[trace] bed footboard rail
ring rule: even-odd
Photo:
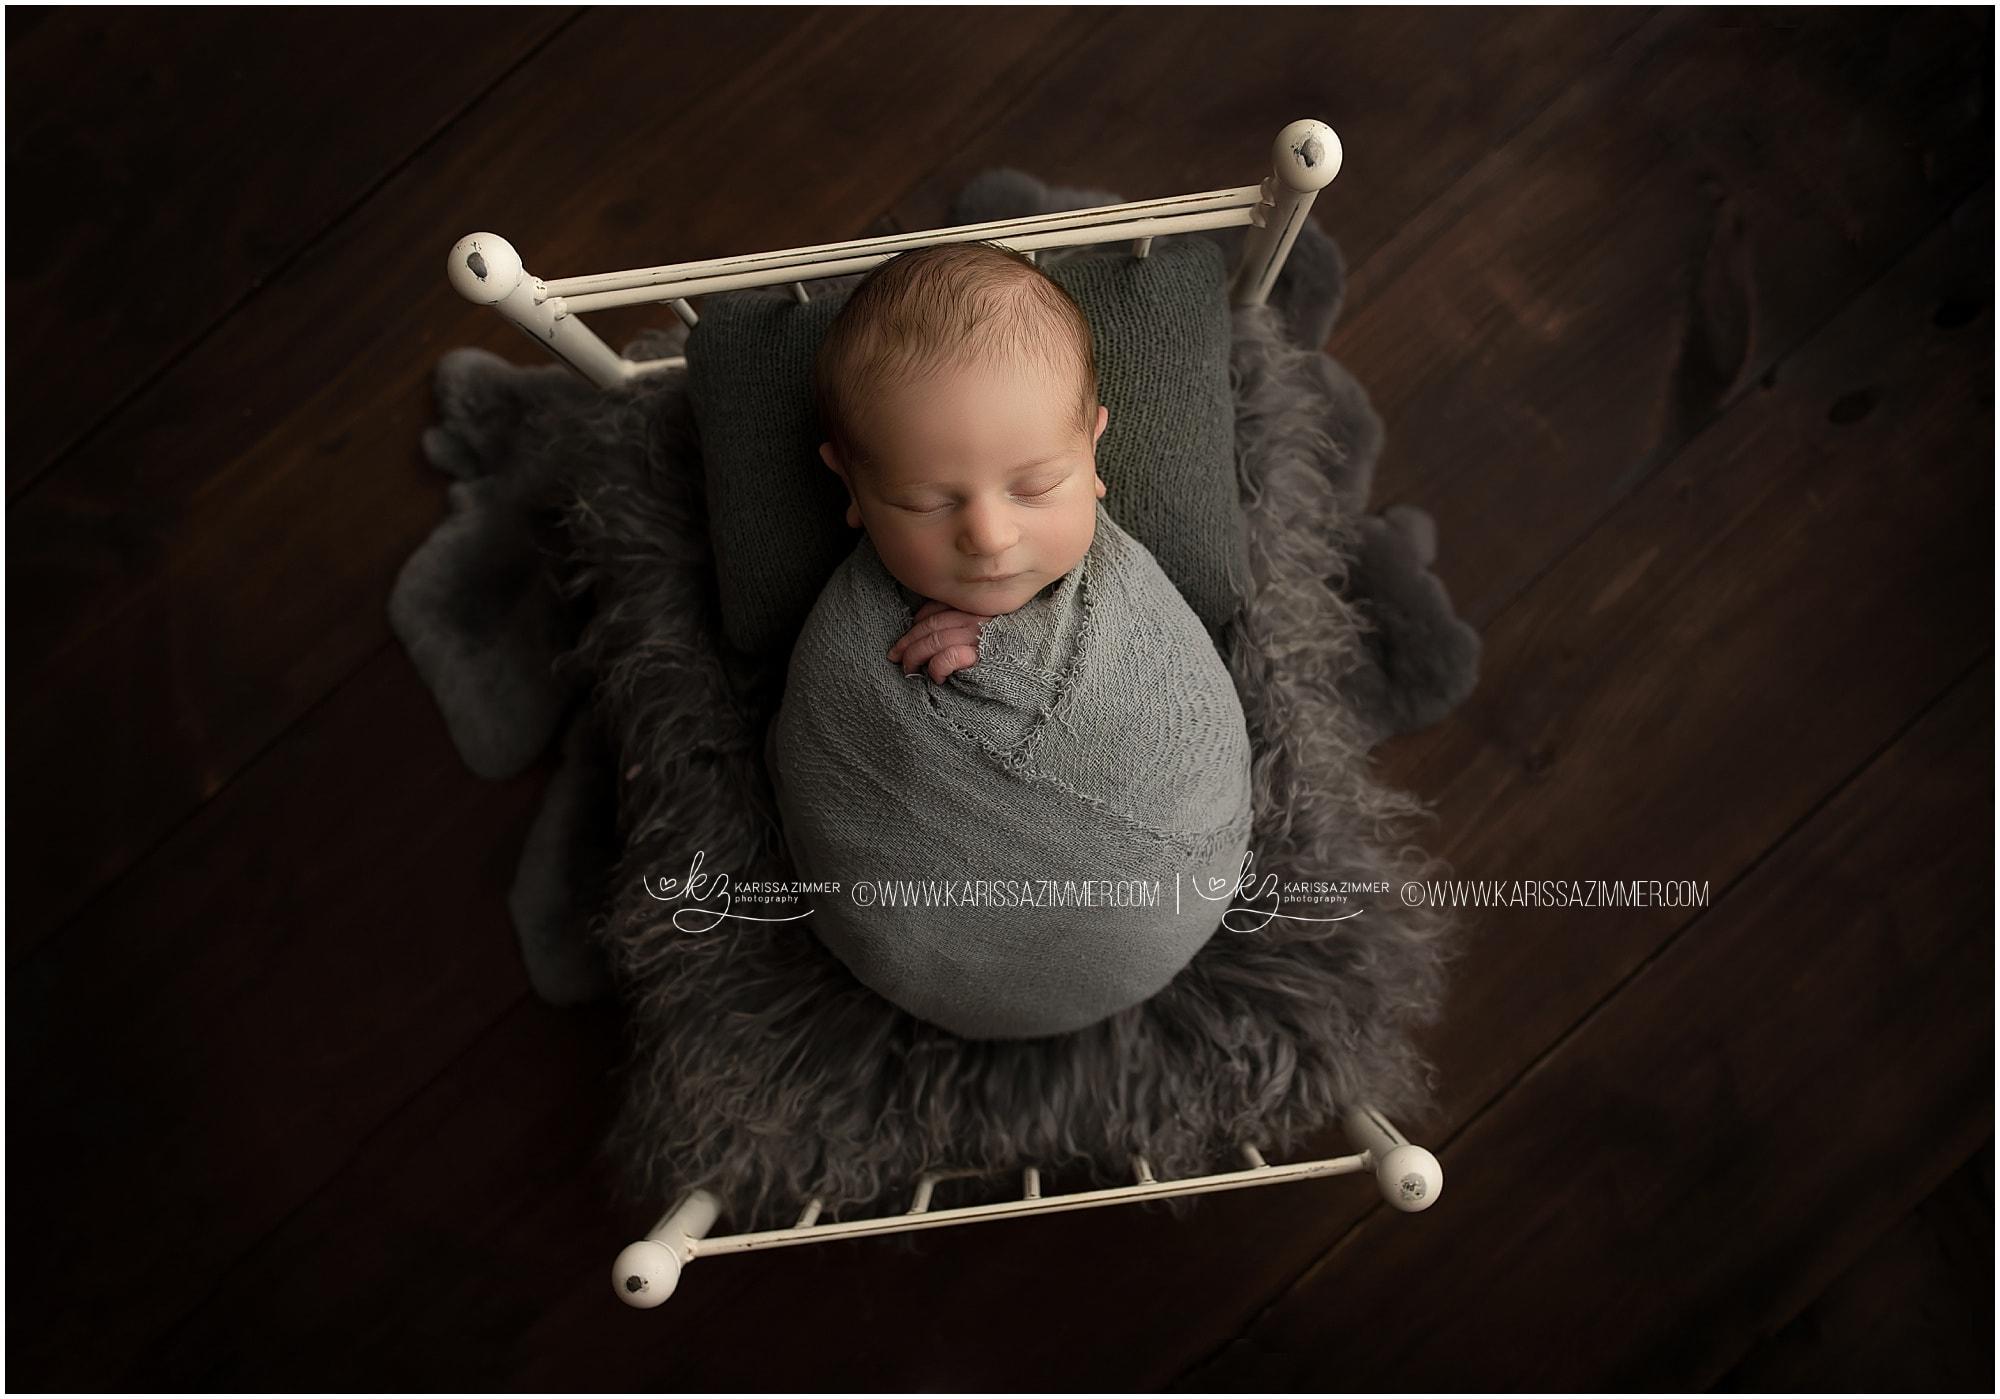
[[[1105,1189],[1044,1196],[1036,1167],[1024,1169],[1020,1198],[945,1210],[931,1209],[934,1187],[942,1180],[985,1175],[975,1170],[927,1172],[917,1179],[910,1206],[903,1214],[819,1224],[820,1201],[811,1201],[790,1228],[714,1237],[709,1232],[723,1212],[722,1201],[709,1190],[695,1189],[668,1211],[643,1238],[622,1250],[611,1267],[615,1295],[634,1308],[657,1307],[671,1296],[686,1265],[695,1258],[1102,1206],[1358,1173],[1373,1173],[1383,1198],[1398,1211],[1417,1212],[1433,1206],[1442,1191],[1443,1169],[1433,1153],[1409,1143],[1377,1110],[1365,1106],[1342,1113],[1341,1126],[1358,1153],[1279,1166],[1267,1162],[1256,1145],[1241,1145],[1242,1169],[1174,1180],[1159,1181],[1143,1156],[1132,1158],[1133,1182]]]

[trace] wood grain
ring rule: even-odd
[[[365,26],[334,10],[106,9],[63,7],[18,36],[9,14],[7,160],[10,181],[35,213],[13,220],[8,253],[9,330],[21,352],[8,356],[7,390],[17,404],[34,406],[9,418],[7,476],[10,500],[194,345],[229,321],[238,304],[301,255],[446,126],[476,114],[484,89],[571,20],[577,11],[550,7],[499,7],[472,25],[445,10],[387,8]]]
[[[8,1364],[16,1378],[65,1376],[80,1388],[116,1388],[131,1357],[195,1308],[247,1249],[341,1171],[363,1141],[527,992],[505,900],[548,766],[496,785],[470,774],[445,739],[433,702],[402,655],[388,647],[316,715],[307,740],[281,744],[93,907],[66,936],[10,971],[8,1093],[11,1109],[50,1156],[35,1207],[10,1220],[11,1246],[37,1261],[35,1285],[17,1297]],[[105,1258],[163,1260],[107,1298]],[[291,1314],[332,1277],[321,1273],[271,1297]]]
[[[1348,314],[1329,347],[1369,390],[1390,431],[1376,486],[1376,503],[1411,502],[1433,513],[1441,540],[1439,570],[1463,616],[1478,627],[1727,409],[1992,174],[1990,11],[1730,16],[1676,10],[1654,21],[1625,51],[1631,62],[1597,69],[1356,270]]]
[[[1981,652],[1985,634],[1930,599],[1965,596],[1981,560],[1980,514],[1943,508],[1979,495],[1976,446],[1988,424],[1966,406],[1990,364],[1980,221],[1945,230],[1786,367],[1770,389],[1742,403],[1503,616],[1489,638],[1489,683],[1405,780],[1443,792],[1442,848],[1468,877],[1576,876],[1702,878],[1719,890],[1734,882]],[[518,1355],[527,1382],[633,1387],[670,1372],[679,1384],[721,1386],[753,1369],[758,1385],[918,1387],[956,1382],[996,1388],[1163,1383],[1235,1331],[1371,1207],[1365,1183],[1342,1181],[1210,1199],[1186,1222],[1128,1209],[721,1261],[692,1269],[668,1320],[632,1340],[621,1317],[592,1310],[604,1278],[586,1271]],[[1688,920],[1685,911],[1656,909],[1483,914],[1450,1020],[1435,1037],[1447,1087],[1445,1129],[1466,1119],[1618,987]],[[791,1322],[796,1345],[754,1356],[690,1343],[725,1322],[746,1291]],[[1851,653],[1850,636],[1893,633],[1884,664],[1845,681],[1843,707],[1820,717],[1810,743],[1784,742]],[[979,1346],[981,1318],[1002,1314],[1027,1331],[1060,1335],[1087,1322],[1094,1345],[1052,1349]],[[1862,590],[1827,568],[1873,529],[1899,541]],[[1868,354],[1876,408],[1861,418],[1830,414],[1856,362]],[[921,1312],[927,1325],[892,1348],[843,1350],[838,1342]],[[231,1285],[216,1315],[256,1311],[256,1284]],[[420,1145],[397,1174],[422,1183],[444,1166]],[[1528,716],[1564,735],[1522,748],[1514,733]],[[1893,484],[1873,469],[1891,441],[1906,466]],[[471,1196],[447,1213],[466,1232],[486,1210]],[[468,1318],[511,1303],[482,1293],[457,1303]],[[377,1325],[399,1303],[362,1301],[356,1324]],[[264,1383],[283,1366],[276,1355],[267,1370],[232,1371],[233,1380]],[[1979,307],[1969,320],[1939,325],[1945,304]],[[1091,1259],[1088,1269],[1048,1267],[1056,1254]],[[297,1242],[287,1230],[266,1247],[289,1254]],[[556,1241],[529,1235],[519,1245],[531,1255]],[[871,1278],[864,1292],[842,1285],[858,1269]],[[1759,684],[1749,698],[1731,678]]]
[[[484,96],[86,439],[9,512],[13,682],[9,1080],[19,1141],[10,1262],[34,1273],[9,1318],[16,1388],[1135,1389],[1265,1372],[1378,1388],[1461,1364],[1378,1277],[1432,1287],[1473,1253],[1450,1323],[1509,1374],[1559,1373],[1587,1387],[1755,1376],[1757,1348],[1807,1309],[1991,1131],[1991,1080],[1940,1072],[1991,1041],[1990,979],[1950,937],[1979,921],[1971,827],[1990,840],[1991,694],[1991,191],[1990,106],[1990,15],[1925,12],[1905,17],[1615,12],[1005,12],[591,11]],[[699,1262],[661,1312],[632,1313],[607,1295],[611,1255],[653,1220],[611,1208],[598,1142],[617,1094],[618,1015],[550,1010],[527,993],[503,900],[548,767],[493,785],[467,775],[381,611],[395,570],[441,516],[442,481],[415,456],[436,356],[464,342],[532,363],[517,333],[451,297],[429,259],[474,226],[505,232],[548,275],[857,235],[887,208],[914,227],[971,171],[996,162],[1137,197],[1219,184],[1269,140],[1273,108],[1335,121],[1351,158],[1321,216],[1355,262],[1342,354],[1390,418],[1379,493],[1439,514],[1445,578],[1487,634],[1481,688],[1446,724],[1388,745],[1381,771],[1438,806],[1423,840],[1467,878],[1707,878],[1714,909],[1482,911],[1431,1046],[1444,1094],[1434,1121],[1402,1124],[1445,1156],[1450,1192],[1430,1215],[1384,1219],[1356,1178],[1205,1197],[1186,1219],[1132,1207]],[[1596,1327],[1566,1361],[1525,1345],[1571,1313]],[[1550,1191],[1550,1145],[1572,1150],[1596,1193]],[[1901,905],[1880,873],[1901,856],[1939,876]],[[107,1298],[105,1262],[138,1258],[146,1285]],[[757,150],[812,153],[796,178],[770,180]],[[43,31],[10,15],[10,62]],[[1911,1136],[1924,1151],[1885,1167],[1881,1144]],[[599,320],[614,346],[654,315]]]
[[[1990,824],[1975,819],[1992,766],[1993,677],[1990,656],[1762,862],[1458,1137],[1439,1205],[1417,1217],[1378,1209],[1240,1339],[1178,1387],[1199,1390],[1307,1390],[1341,1386],[1452,1390],[1705,1390],[1760,1333],[1787,1320],[1874,1238],[1992,1136]]]
[[[943,225],[951,198],[973,173],[996,166],[1022,167],[1051,184],[1109,190],[1130,201],[1259,182],[1270,173],[1271,142],[1283,125],[1304,116],[1326,121],[1341,135],[1345,156],[1339,178],[1316,200],[1312,216],[1337,239],[1350,264],[1366,259],[1404,223],[1578,80],[1609,63],[1647,17],[1643,10],[1461,10],[1444,21],[1407,8],[1295,9],[1186,7],[1148,10],[1144,24],[1120,21],[1036,74],[1021,100],[896,203],[895,216],[908,229]],[[1258,75],[1255,82],[1216,82],[1187,64],[1191,55],[1226,48],[1232,72]]]
[[[979,120],[967,99],[1084,22],[1062,11],[956,12],[941,20],[893,11],[748,9],[690,33],[678,57],[701,78],[664,103],[652,97],[661,54],[686,24],[674,10],[609,10],[590,13],[489,94],[477,123],[458,123],[350,217],[326,251],[242,307],[229,334],[207,342],[8,516],[10,584],[40,601],[12,618],[18,725],[49,738],[10,764],[10,791],[44,817],[8,833],[18,875],[7,945],[16,960],[228,781],[388,639],[386,600],[397,571],[442,516],[444,480],[420,458],[416,440],[431,418],[430,371],[447,347],[474,343],[521,363],[534,353],[516,330],[452,294],[442,275],[443,254],[461,233],[482,225],[512,238],[535,270],[558,274],[861,235],[890,196],[925,170],[932,144],[908,141],[908,121],[947,147]],[[756,127],[761,141],[815,146],[829,173],[782,183],[712,138],[775,73],[787,74],[787,103]],[[873,55],[905,48],[923,36],[941,67],[929,80],[856,101],[852,74]],[[621,152],[553,182],[538,172],[571,169],[604,130],[620,131]],[[657,310],[623,320],[628,331],[660,318]]]
[[[1992,1141],[1861,1255],[1814,1303],[1752,1351],[1713,1387],[1717,1393],[1757,1393],[1825,1391],[1988,1392],[1994,1387],[1993,1145]]]

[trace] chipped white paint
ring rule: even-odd
[[[720,1201],[710,1192],[697,1189],[659,1221],[646,1238],[623,1249],[614,1265],[614,1284],[623,1299],[636,1308],[651,1308],[665,1301],[675,1291],[682,1268],[694,1255],[694,1244],[711,1228],[720,1211]]]
[[[1340,141],[1330,127],[1316,120],[1305,119],[1287,125],[1272,144],[1273,174],[1263,182],[1265,214],[1248,238],[1232,284],[1232,299],[1239,305],[1263,305],[1319,192],[1337,176],[1344,156]]]
[[[505,239],[490,233],[474,233],[460,240],[453,248],[447,265],[452,285],[470,301],[492,305],[527,335],[592,382],[604,387],[625,380],[629,363],[616,354],[558,301],[551,305],[546,284],[526,272],[518,254]]]
[[[1376,1109],[1365,1107],[1343,1115],[1343,1126],[1351,1141],[1364,1146],[1383,1198],[1394,1207],[1407,1212],[1423,1211],[1435,1203],[1443,1187],[1442,1166],[1431,1152],[1408,1142]]]
[[[1340,141],[1326,124],[1308,119],[1285,126],[1272,146],[1273,174],[1256,185],[939,229],[544,281],[526,272],[517,251],[496,233],[474,233],[457,242],[447,264],[451,283],[467,300],[494,307],[544,348],[602,388],[640,375],[685,367],[685,355],[635,363],[618,356],[580,320],[588,312],[620,306],[666,302],[690,329],[699,321],[690,297],[785,283],[801,305],[810,299],[806,283],[869,270],[903,251],[950,242],[991,241],[1034,258],[1040,250],[1129,240],[1135,257],[1146,258],[1155,237],[1240,226],[1249,230],[1229,288],[1233,305],[1264,304],[1316,195],[1338,172],[1342,157]]]
[[[1400,1210],[1415,1212],[1431,1207],[1442,1191],[1442,1170],[1432,1153],[1408,1143],[1376,1110],[1364,1106],[1342,1114],[1342,1127],[1355,1145],[1365,1148],[1356,1154],[1299,1163],[1270,1165],[1253,1143],[1239,1147],[1246,1169],[1160,1182],[1143,1156],[1133,1157],[1134,1183],[1113,1188],[1044,1197],[1037,1168],[1024,1169],[1020,1199],[945,1210],[930,1209],[937,1181],[980,1176],[973,1170],[927,1172],[919,1177],[909,1209],[901,1215],[819,1224],[820,1202],[814,1199],[792,1228],[712,1238],[705,1237],[720,1213],[720,1201],[709,1191],[696,1189],[659,1220],[646,1237],[622,1250],[612,1268],[613,1288],[620,1299],[637,1308],[656,1307],[673,1293],[685,1264],[699,1257],[960,1224],[1366,1172],[1374,1174],[1383,1197]]]

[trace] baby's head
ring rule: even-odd
[[[849,490],[848,524],[864,529],[888,571],[914,592],[966,611],[993,616],[1015,610],[1082,560],[1094,537],[1096,503],[1107,491],[1096,469],[1096,445],[1109,417],[1099,400],[1090,325],[1072,297],[1024,256],[986,242],[927,246],[889,259],[859,283],[829,328],[815,360],[814,390],[825,436],[819,454]]]

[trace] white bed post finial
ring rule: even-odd
[[[1378,1187],[1386,1201],[1399,1210],[1412,1213],[1426,1210],[1436,1203],[1443,1186],[1443,1169],[1434,1154],[1424,1148],[1410,1144],[1382,1114],[1371,1106],[1361,1105],[1342,1111],[1342,1128],[1354,1144],[1363,1148],[1377,1177]]]
[[[617,1297],[631,1307],[643,1309],[659,1306],[675,1291],[683,1266],[693,1258],[695,1243],[706,1235],[720,1213],[720,1199],[709,1190],[695,1189],[659,1220],[645,1238],[623,1249],[612,1266],[612,1284]]]
[[[507,240],[487,231],[468,235],[455,243],[448,258],[448,276],[455,290],[474,304],[491,305],[526,334],[597,386],[607,388],[625,382],[629,365],[576,317],[569,314],[560,297],[550,297],[542,280],[527,273],[517,252]]]
[[[1343,163],[1340,139],[1328,125],[1313,119],[1301,119],[1284,127],[1272,147],[1273,175],[1263,182],[1262,223],[1252,223],[1232,285],[1231,300],[1236,305],[1263,305],[1319,191],[1334,179]]]

